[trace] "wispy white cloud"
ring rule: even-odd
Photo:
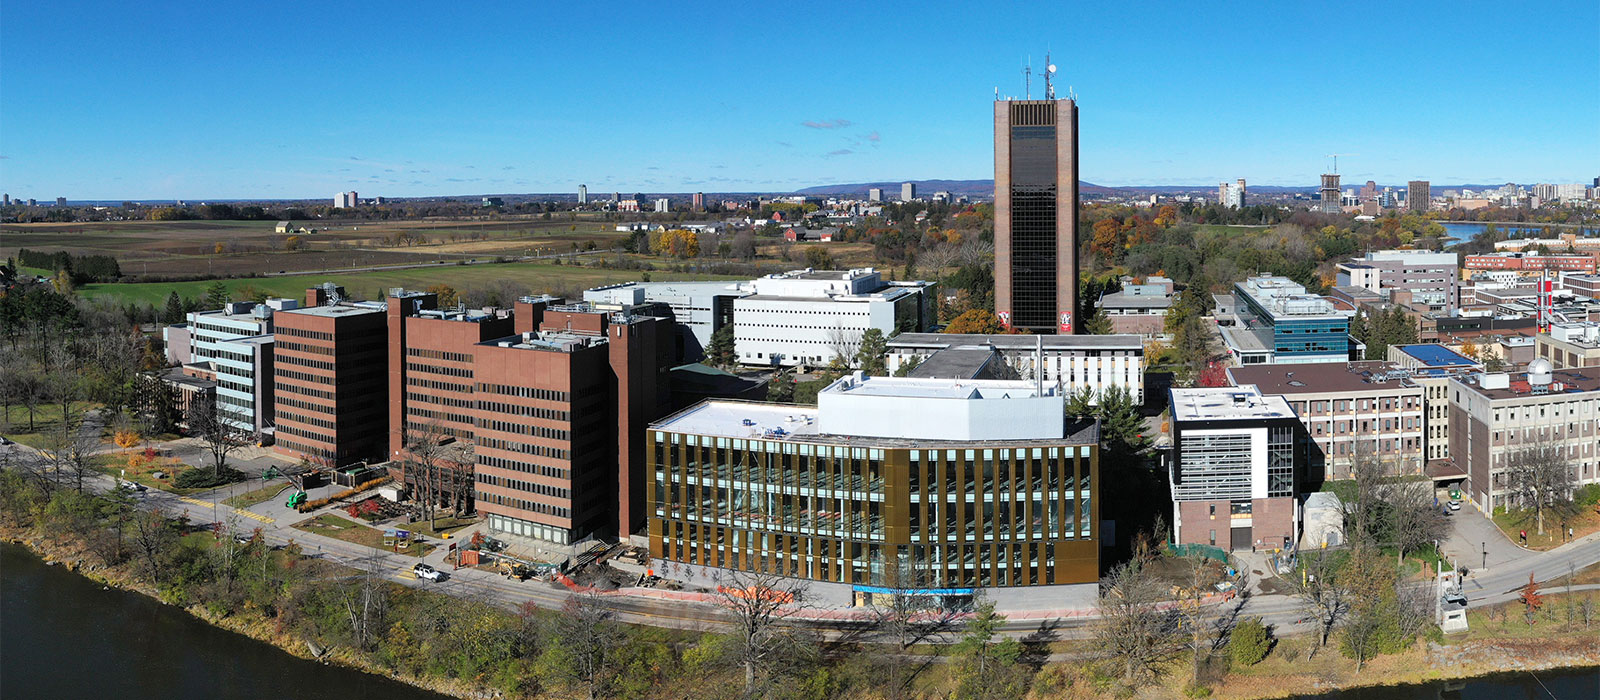
[[[843,119],[834,119],[830,120],[810,120],[801,122],[802,126],[815,129],[834,129],[847,127],[851,125],[851,121]]]

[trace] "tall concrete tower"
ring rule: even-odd
[[[578,191],[578,204],[582,205],[588,203],[588,193],[586,184],[580,184]]]
[[[1429,212],[1431,201],[1431,188],[1430,181],[1414,180],[1408,182],[1407,195],[1407,210],[1414,212]]]
[[[996,100],[994,104],[995,202],[995,307],[1003,325],[1039,333],[1074,334],[1078,322],[1077,215],[1079,198],[1078,141],[1078,114],[1074,99]]]
[[[1337,214],[1343,211],[1341,205],[1340,178],[1339,174],[1324,174],[1321,176],[1320,201],[1318,210],[1324,213],[1330,213]]]

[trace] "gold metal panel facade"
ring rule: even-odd
[[[1084,583],[1098,581],[1098,448],[1094,445],[1023,443],[940,444],[934,449],[865,446],[792,440],[736,439],[651,430],[648,440],[650,550],[656,558],[699,566],[773,572],[820,581],[898,587],[978,587]]]

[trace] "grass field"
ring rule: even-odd
[[[574,244],[595,243],[605,247],[626,234],[615,231],[615,222],[591,219],[575,220],[521,218],[517,219],[391,221],[295,221],[295,225],[316,229],[317,233],[298,236],[307,249],[291,253],[285,249],[289,234],[276,234],[274,221],[146,221],[52,224],[8,224],[0,227],[0,256],[11,256],[20,248],[78,254],[106,254],[117,258],[125,276],[202,274],[220,276],[338,269],[489,257],[570,252]],[[395,244],[403,236],[406,245]]]
[[[61,413],[60,404],[46,404],[37,405],[33,411],[33,430],[29,426],[29,411],[25,406],[13,405],[6,410],[4,421],[0,421],[0,435],[37,449],[45,448],[52,432],[60,421]],[[86,411],[100,404],[89,402],[74,402],[71,410],[80,417]]]
[[[359,298],[378,299],[391,287],[422,289],[437,283],[448,284],[458,289],[492,284],[504,279],[528,285],[536,293],[583,289],[610,283],[641,280],[645,272],[636,270],[615,270],[546,263],[504,263],[476,265],[442,265],[434,267],[352,273],[321,274],[222,280],[232,294],[242,287],[251,287],[274,296],[302,299],[306,288],[331,281],[344,286],[349,293]],[[99,283],[84,285],[77,292],[89,298],[107,298],[162,307],[169,293],[176,291],[180,297],[201,297],[213,281],[151,283]],[[655,281],[737,279],[730,276],[689,273],[669,273],[656,271],[650,274]]]
[[[325,513],[297,523],[291,526],[297,529],[379,549],[387,549],[383,543],[383,533],[378,530],[335,515]],[[403,553],[420,556],[434,549],[433,545],[419,545],[414,542],[399,550]]]

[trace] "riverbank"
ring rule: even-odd
[[[1420,643],[1407,652],[1377,658],[1359,672],[1331,646],[1306,659],[1311,640],[1304,636],[1281,639],[1266,660],[1250,668],[1232,669],[1223,680],[1212,685],[1212,697],[1229,700],[1258,700],[1335,693],[1356,689],[1451,680],[1467,680],[1496,673],[1600,666],[1600,642],[1584,630],[1559,631],[1560,622],[1548,625],[1536,639],[1521,633],[1502,617],[1498,629],[1485,630],[1463,641]],[[483,685],[424,675],[393,673],[368,656],[340,646],[317,654],[307,640],[285,630],[278,621],[252,609],[223,613],[203,605],[172,605],[200,621],[272,645],[296,657],[368,673],[457,698],[517,697]],[[40,557],[104,585],[131,591],[171,605],[159,590],[145,582],[126,566],[97,566],[88,548],[69,538],[47,539],[13,528],[0,529],[0,537],[28,548]],[[1081,664],[1058,661],[1045,663],[1025,696],[1031,698],[1103,698],[1105,682],[1084,672]],[[913,692],[941,697],[959,682],[954,664],[938,664],[913,685]],[[1187,678],[1187,661],[1178,660],[1162,685],[1143,689],[1139,696],[1155,699],[1183,697],[1181,681]],[[885,694],[881,687],[836,687],[842,697],[876,698]],[[1546,597],[1553,609],[1563,604],[1562,596],[1552,593]],[[545,689],[540,697],[564,697]]]
[[[296,636],[252,606],[238,610],[222,611],[200,604],[183,604],[170,600],[156,587],[139,577],[128,564],[109,566],[93,563],[94,554],[85,543],[74,539],[41,537],[27,529],[0,525],[0,540],[23,547],[49,565],[60,566],[68,571],[100,584],[145,597],[178,610],[204,623],[275,647],[294,657],[380,677],[434,693],[466,700],[480,700],[503,696],[492,689],[455,680],[394,672],[375,663],[368,657],[341,646],[325,647],[312,640]]]

